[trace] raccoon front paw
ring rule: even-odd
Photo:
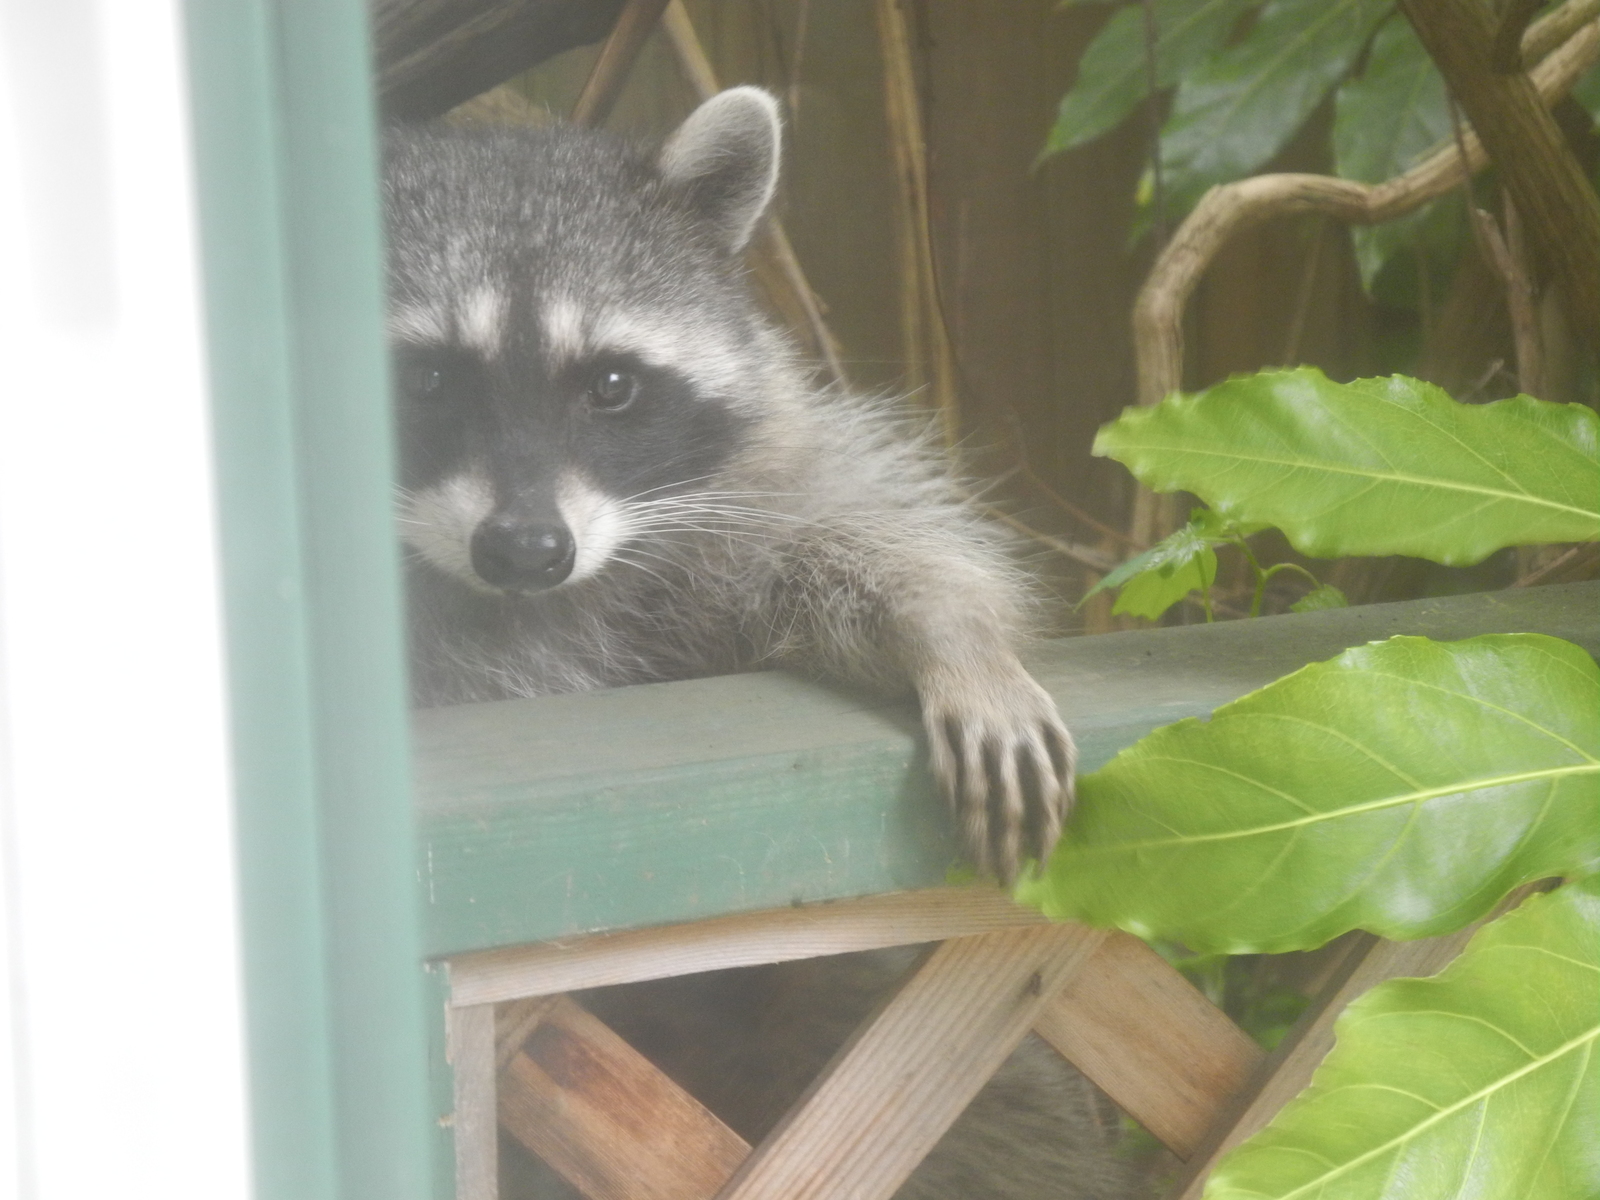
[[[1074,743],[1051,698],[1012,655],[977,670],[947,667],[928,672],[918,684],[934,774],[956,818],[966,852],[980,871],[994,874],[1007,886],[1014,881],[1025,857],[1043,863],[1055,845],[1073,802]]]

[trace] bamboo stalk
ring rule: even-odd
[[[897,239],[899,252],[902,344],[909,386],[914,390],[925,388],[947,444],[954,445],[961,435],[956,366],[940,297],[931,231],[925,137],[911,51],[911,36],[899,0],[877,0],[876,12],[884,69],[885,112],[898,192]]]

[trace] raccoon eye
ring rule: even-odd
[[[451,365],[431,356],[425,357],[402,356],[396,366],[397,383],[403,394],[417,400],[432,399],[441,395],[449,386],[453,372]]]
[[[591,407],[606,411],[617,411],[627,408],[634,400],[638,391],[638,382],[635,376],[627,372],[613,369],[602,369],[594,375],[585,393],[586,398]]]

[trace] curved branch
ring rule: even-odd
[[[1233,236],[1274,216],[1319,212],[1355,224],[1375,224],[1401,217],[1463,182],[1462,152],[1451,144],[1435,152],[1416,167],[1381,184],[1372,185],[1316,174],[1270,174],[1210,188],[1161,253],[1139,293],[1134,312],[1139,405],[1152,405],[1181,387],[1183,356],[1182,316],[1189,297],[1214,256]],[[1548,36],[1546,22],[1570,20],[1573,9],[1587,22],[1530,72],[1530,78],[1546,107],[1559,101],[1590,66],[1600,59],[1600,24],[1589,9],[1600,10],[1595,0],[1575,0],[1532,27],[1524,39],[1524,53]],[[1477,173],[1489,160],[1476,134],[1466,133],[1464,150],[1468,173]]]
[[[1600,0],[1568,0],[1568,2],[1532,24],[1521,40],[1522,68],[1530,71],[1542,60],[1564,43],[1584,25],[1600,17]]]

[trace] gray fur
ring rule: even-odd
[[[775,192],[778,179],[780,124],[777,102],[767,93],[751,86],[726,90],[699,107],[663,146],[657,160],[663,179],[695,194],[695,205],[723,234],[724,245],[731,253],[744,249]]]
[[[432,704],[567,691],[780,665],[886,690],[914,687],[922,700],[932,759],[976,864],[1009,879],[1024,856],[1048,853],[1070,800],[1072,744],[1049,699],[1021,668],[1012,649],[1032,620],[1027,583],[1009,562],[1003,538],[960,495],[945,458],[885,404],[816,387],[790,341],[752,305],[734,250],[770,193],[777,152],[770,99],[747,87],[711,99],[666,146],[669,171],[605,138],[573,130],[399,133],[391,140],[387,178],[392,304],[401,338],[475,346],[514,388],[581,358],[622,348],[691,382],[697,403],[738,425],[732,449],[711,475],[625,502],[622,522],[638,529],[598,573],[538,594],[494,592],[466,572],[418,568],[412,589],[418,702]],[[473,508],[442,522],[430,492],[401,531],[438,566],[482,514]],[[707,140],[729,135],[720,157]],[[501,407],[529,403],[514,394]]]
[[[654,158],[600,135],[570,130],[397,130],[389,140],[386,179],[392,334],[403,352],[456,355],[473,381],[456,449],[430,457],[427,436],[407,433],[402,458],[418,458],[400,498],[400,532],[414,553],[409,587],[416,703],[432,705],[555,693],[780,665],[873,688],[919,694],[933,763],[975,863],[1008,879],[1025,856],[1049,853],[1070,800],[1072,743],[1049,698],[1023,670],[1013,650],[1035,617],[1027,580],[1010,562],[1005,539],[971,508],[927,432],[886,403],[818,386],[791,343],[752,303],[738,256],[774,191],[778,158],[776,104],[762,92],[742,87],[707,101]],[[957,1129],[990,1128],[956,1135],[902,1193],[923,1200],[975,1196],[1113,1197],[1120,1173],[1084,1123],[1086,1084],[1052,1053],[1020,1050]],[[768,1083],[811,1068],[831,1012],[872,995],[893,956],[858,960],[815,994],[792,985],[803,966],[776,970],[779,1001],[794,1019],[783,1069],[764,1068]],[[481,539],[488,528],[571,531],[570,574],[541,590],[495,587],[484,576]],[[660,408],[603,408],[595,374],[611,361],[676,415],[642,456],[623,434]],[[725,1118],[767,1111],[775,1091],[730,1100]],[[424,427],[441,413],[419,401],[409,419]],[[647,487],[617,482],[644,476],[670,479]]]

